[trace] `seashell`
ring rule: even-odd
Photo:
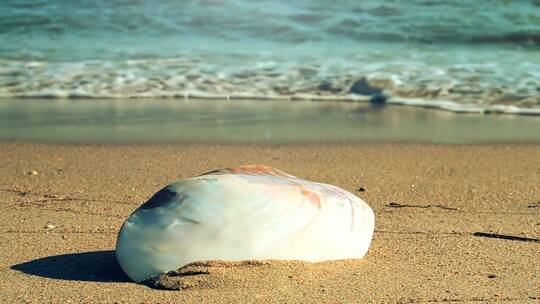
[[[239,261],[244,260],[300,260],[313,262],[339,259],[362,258],[367,252],[374,230],[374,213],[366,203],[355,195],[336,186],[304,180],[274,168],[256,165],[214,171],[173,183],[158,192],[132,213],[120,229],[116,246],[116,256],[122,268],[131,279],[138,282],[167,271],[175,270],[191,262],[207,260]]]

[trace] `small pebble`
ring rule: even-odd
[[[38,175],[39,173],[35,170],[30,170],[32,171],[28,171],[27,174],[30,175]]]
[[[487,276],[488,278],[493,279],[491,278],[496,278],[496,275],[492,274],[491,274]]]
[[[50,224],[49,224],[44,228],[49,229],[53,229],[57,226]]]
[[[361,186],[362,187],[358,187],[360,188],[356,191],[360,192],[364,192],[367,190],[365,188]]]

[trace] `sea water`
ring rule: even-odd
[[[0,98],[12,99],[33,97],[62,98],[174,98],[178,99],[213,98],[223,102],[228,99],[324,100],[369,101],[373,91],[389,103],[417,105],[463,112],[494,112],[540,114],[540,2],[536,0],[475,0],[438,1],[428,0],[388,1],[318,0],[306,1],[266,0],[176,0],[82,1],[60,0],[2,0],[0,4]],[[363,89],[353,90],[355,82]]]

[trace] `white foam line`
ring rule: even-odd
[[[493,114],[504,114],[527,115],[540,115],[540,108],[521,108],[509,105],[491,105],[483,106],[471,104],[462,104],[451,101],[429,100],[414,98],[406,98],[394,97],[386,101],[390,104],[414,106],[438,109],[459,113],[470,113]]]
[[[0,99],[15,98],[33,98],[70,99],[152,99],[186,99],[237,100],[271,100],[294,101],[330,101],[359,102],[368,103],[372,97],[368,96],[350,94],[344,95],[326,95],[306,94],[306,93],[290,95],[258,95],[255,93],[235,93],[231,94],[221,93],[208,93],[195,90],[190,90],[175,92],[157,92],[126,95],[116,94],[99,94],[83,92],[67,92],[59,90],[52,90],[50,91],[31,92],[10,94],[8,93],[0,93]],[[387,100],[387,104],[398,105],[403,105],[450,111],[456,113],[504,114],[523,115],[540,115],[540,108],[521,108],[509,105],[490,105],[484,106],[472,104],[461,104],[456,102],[444,100],[429,100],[418,98],[412,98],[392,97]]]

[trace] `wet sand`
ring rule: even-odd
[[[225,303],[358,303],[497,302],[534,303],[540,299],[540,144],[431,145],[427,144],[287,145],[71,145],[4,142],[0,144],[0,281],[0,303],[116,303]],[[163,291],[129,282],[117,265],[113,251],[118,229],[130,212],[163,186],[175,180],[222,167],[255,163],[273,166],[300,177],[337,185],[357,194],[370,204],[376,213],[376,230],[371,248],[364,259],[316,263],[272,261],[245,265],[210,263],[199,265],[201,274],[181,278],[183,290]]]
[[[240,144],[287,144],[371,142],[411,142],[463,144],[468,143],[524,142],[540,143],[540,116],[460,114],[437,110],[427,110],[415,107],[390,105],[386,106],[363,103],[335,101],[322,102],[306,101],[285,101],[229,100],[224,104],[222,100],[130,99],[110,100],[105,99],[79,100],[8,99],[0,101],[0,141],[21,141],[51,143],[68,143],[91,144],[97,143],[128,144],[180,143],[217,144],[231,143]]]

